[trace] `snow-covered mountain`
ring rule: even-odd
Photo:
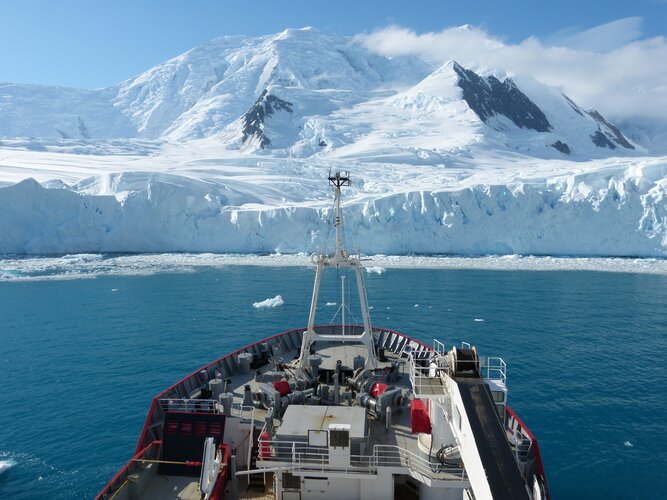
[[[508,78],[500,67],[483,73],[451,61],[438,66],[415,57],[388,58],[369,51],[356,40],[307,29],[291,30],[265,37],[223,37],[174,58],[116,86],[97,91],[7,83],[0,87],[0,253],[132,252],[169,251],[299,252],[319,250],[327,235],[330,197],[325,178],[329,169],[351,170],[355,184],[349,195],[348,234],[370,253],[412,253],[618,255],[663,256],[667,255],[667,169],[665,158],[650,155],[665,146],[653,125],[612,124],[597,110],[585,109],[564,94],[525,75]]]
[[[257,38],[225,37],[189,51],[115,87],[95,91],[8,84],[0,88],[0,136],[95,139],[130,138],[181,140],[218,136],[229,148],[268,150],[275,155],[311,156],[324,150],[328,153],[383,133],[388,113],[398,117],[400,129],[417,130],[427,120],[430,126],[424,130],[425,145],[415,145],[415,139],[394,141],[398,149],[415,147],[440,149],[450,135],[489,139],[495,148],[503,147],[549,157],[550,147],[563,155],[602,157],[618,147],[616,154],[631,153],[636,147],[596,111],[584,111],[567,97],[534,81],[516,82],[491,75],[484,77],[451,61],[438,69],[415,57],[391,59],[373,54],[353,39],[324,34],[310,28]],[[439,124],[444,117],[449,127],[445,128]]]

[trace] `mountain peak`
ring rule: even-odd
[[[458,83],[463,93],[463,98],[478,116],[485,122],[497,115],[502,115],[508,118],[518,127],[532,129],[538,132],[547,132],[552,129],[551,125],[541,109],[517,88],[512,79],[508,78],[501,82],[494,75],[484,78],[454,62],[452,66],[459,77]]]
[[[300,28],[288,28],[277,34],[275,38],[284,38],[292,36],[297,36],[311,34],[319,34],[320,32],[315,28],[311,26],[308,26]]]

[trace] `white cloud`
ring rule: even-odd
[[[392,56],[417,54],[437,65],[453,59],[477,71],[530,76],[546,84],[560,88],[582,106],[595,108],[611,119],[623,119],[637,117],[666,120],[667,112],[667,42],[663,36],[641,40],[641,18],[633,17],[615,21],[583,31],[568,30],[559,32],[546,41],[531,37],[517,44],[510,44],[480,29],[468,26],[421,34],[399,26],[391,26],[358,37],[367,48],[382,54]]]
[[[570,28],[559,32],[546,39],[547,44],[551,46],[558,46],[581,50],[592,51],[603,53],[622,47],[624,45],[641,38],[642,32],[641,28],[642,24],[642,18],[638,17],[628,17],[597,26],[583,31],[576,28]]]

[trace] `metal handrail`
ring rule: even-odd
[[[191,413],[195,412],[202,413],[221,413],[222,407],[218,401],[211,399],[166,398],[158,399],[158,403],[163,412],[171,411]],[[245,421],[252,421],[255,410],[255,406],[242,405],[241,403],[233,402],[231,416],[236,416]]]
[[[442,380],[442,373],[449,375],[449,366],[441,367],[421,366],[411,353],[408,354],[409,368],[409,379],[412,386],[414,394],[418,397],[422,397],[425,395],[422,388],[426,387],[433,388],[433,380],[438,379]],[[436,395],[428,393],[429,396],[441,397],[445,394],[443,389],[443,394]],[[433,375],[432,371],[436,371]]]
[[[246,405],[240,404],[242,403],[233,402],[232,407],[232,416],[236,416],[243,420],[249,421],[253,420],[256,408],[254,406]]]
[[[506,384],[506,374],[507,366],[503,359],[499,357],[487,357],[486,362],[483,367],[484,379],[490,380],[499,381],[503,384]]]
[[[461,481],[466,479],[465,469],[462,467],[454,467],[446,466],[438,462],[433,462],[404,448],[394,445],[375,445],[374,449],[374,453],[378,458],[377,462],[378,467],[385,466],[394,466],[404,467],[423,475],[433,479],[442,479],[443,474],[458,477]]]
[[[165,398],[157,400],[163,411],[191,412],[210,413],[219,413],[219,407],[217,401],[210,399]]]
[[[324,447],[312,447],[303,442],[259,439],[260,450],[269,450],[269,456],[260,455],[259,460],[269,462],[286,462],[291,464],[295,470],[327,471],[342,471],[348,473],[363,473],[372,474],[382,467],[390,467],[406,469],[434,480],[467,480],[464,467],[453,467],[445,466],[439,462],[433,462],[406,449],[396,445],[374,445],[372,455],[350,455],[350,464],[334,464],[330,463],[329,449]]]

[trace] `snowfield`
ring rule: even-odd
[[[452,62],[436,67],[415,58],[388,58],[372,53],[353,40],[304,29],[259,38],[225,37],[185,53],[115,87],[93,91],[0,83],[0,254],[55,255],[88,253],[185,252],[296,254],[318,252],[333,238],[331,192],[325,179],[331,170],[349,171],[354,184],[344,193],[347,246],[368,254],[405,255],[517,255],[667,257],[667,158],[658,136],[635,126],[632,143],[597,111],[584,110],[559,91],[523,76],[512,80],[477,74]]]

